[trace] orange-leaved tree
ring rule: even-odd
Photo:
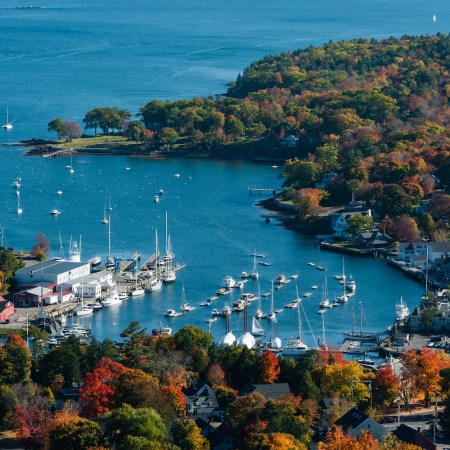
[[[264,351],[261,358],[261,382],[270,384],[274,383],[277,379],[280,373],[280,368],[278,360],[274,353],[269,351]]]

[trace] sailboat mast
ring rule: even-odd
[[[110,256],[111,238],[111,221],[110,217],[111,217],[109,214],[108,227],[108,260],[110,260]]]
[[[325,331],[324,318],[324,314],[322,314],[322,337],[323,341],[322,345],[325,345],[326,342],[325,337]]]
[[[158,232],[156,228],[155,233],[155,256],[156,276],[159,280],[159,253],[158,236]]]
[[[271,311],[273,314],[274,310],[274,284],[272,279],[271,297]]]
[[[168,253],[168,214],[166,210],[165,221],[165,240],[166,252],[166,256]]]
[[[362,336],[362,302],[359,302],[360,308],[360,336]]]
[[[300,301],[297,306],[298,312],[298,320],[299,334],[299,338],[302,342],[303,339],[302,332],[302,322],[300,309],[301,307],[301,301]]]
[[[354,309],[352,306],[352,337],[354,334]]]

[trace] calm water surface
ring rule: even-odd
[[[42,9],[15,9],[25,4],[18,0],[6,0],[1,3],[0,52],[0,118],[8,105],[14,128],[7,132],[0,130],[0,142],[12,142],[31,137],[47,137],[46,124],[56,117],[81,121],[86,111],[92,107],[113,105],[130,109],[134,113],[152,98],[177,99],[220,94],[250,62],[266,55],[340,39],[448,32],[449,12],[446,0],[419,1],[349,0],[338,2],[327,0],[291,2],[261,0],[255,3],[230,0],[224,8],[223,2],[196,0],[189,2],[136,0],[132,5],[119,0],[78,1],[38,0],[32,3]],[[107,229],[101,222],[104,204],[111,198],[113,254],[126,256],[139,249],[146,257],[153,251],[155,228],[163,236],[165,210],[169,212],[170,229],[177,260],[187,264],[174,285],[140,299],[130,300],[115,309],[100,312],[84,321],[91,322],[97,338],[116,337],[133,319],[150,328],[170,322],[161,316],[166,309],[179,307],[183,278],[188,301],[194,306],[213,294],[227,274],[238,278],[241,270],[252,271],[252,250],[265,254],[272,266],[260,267],[262,292],[270,291],[270,281],[279,273],[300,275],[297,281],[299,293],[310,291],[313,284],[320,288],[303,303],[313,330],[320,336],[321,318],[316,314],[324,274],[306,264],[309,260],[328,268],[330,295],[339,294],[339,286],[332,276],[341,271],[342,260],[339,255],[319,251],[312,238],[286,230],[274,220],[266,226],[255,203],[259,196],[248,196],[247,186],[279,187],[278,171],[267,166],[236,162],[186,160],[150,161],[121,157],[78,156],[74,159],[75,173],[71,175],[64,169],[68,161],[24,157],[22,148],[0,148],[0,223],[5,243],[16,248],[31,249],[36,232],[44,232],[50,239],[54,254],[58,254],[60,231],[66,248],[70,235],[83,237],[83,253],[86,258],[107,253]],[[412,307],[422,291],[420,286],[379,262],[348,257],[345,262],[348,273],[352,273],[358,284],[357,295],[348,304],[326,312],[327,340],[338,342],[338,331],[350,328],[352,307],[364,302],[364,328],[381,330],[392,321],[395,302],[402,296]],[[198,307],[196,311],[171,321],[174,330],[188,322],[205,328],[210,309]],[[291,310],[284,310],[279,317],[277,334],[284,337],[295,334],[296,314]],[[295,298],[295,287],[292,283],[275,294],[275,307],[281,307]],[[18,202],[11,185],[19,174],[23,180],[21,200],[24,213],[20,219],[15,213]],[[233,315],[232,327],[238,335],[243,326],[242,315]],[[161,188],[166,192],[160,204],[154,205],[152,198]],[[219,320],[211,329],[216,336],[223,334],[223,323]],[[53,219],[48,213],[53,208],[61,209],[62,215]],[[217,300],[214,307],[221,308],[230,297]],[[256,292],[256,287],[251,280],[245,290]],[[268,311],[271,302],[264,299],[263,308]],[[306,335],[307,344],[313,344],[312,336]],[[56,196],[57,189],[64,191],[61,197]]]

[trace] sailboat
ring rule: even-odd
[[[346,291],[347,291],[346,284],[346,277],[344,269],[344,257],[343,259],[343,272],[341,278],[340,277],[340,282],[342,285],[343,292],[342,295],[337,297],[336,300],[339,303],[347,303],[349,299],[349,296]]]
[[[262,311],[261,300],[260,285],[258,282],[258,308],[254,315],[255,318],[257,319],[261,319],[264,315]]]
[[[162,278],[163,282],[167,284],[172,283],[176,281],[176,273],[173,267],[174,255],[172,251],[170,237],[168,230],[168,215],[166,211],[166,252],[163,258],[164,264],[164,272]]]
[[[84,305],[83,281],[83,277],[82,279],[81,284],[81,294],[79,297],[79,304],[75,312],[76,316],[84,316],[92,314],[94,311],[94,309],[88,305]]]
[[[104,215],[102,221],[103,224],[108,224],[108,222],[109,222],[107,217],[106,214],[106,204],[105,202],[104,209]]]
[[[109,203],[108,210],[111,211],[112,211],[111,200],[109,195],[108,200],[109,198]]]
[[[230,317],[228,314],[225,318],[225,320],[226,334],[220,339],[219,344],[219,345],[224,346],[229,346],[233,345],[236,341],[236,338],[232,332],[230,328]]]
[[[252,333],[248,332],[248,305],[246,302],[244,309],[244,334],[237,339],[236,344],[238,346],[244,346],[248,348],[248,349],[252,349],[255,345],[256,344],[255,339]],[[257,320],[254,317],[253,320]]]
[[[308,351],[308,346],[303,342],[302,329],[302,324],[300,308],[301,308],[301,300],[298,301],[297,308],[297,312],[298,326],[299,336],[296,338],[291,338],[287,339],[287,342],[285,346],[282,351],[283,356],[292,356],[296,357]]]
[[[276,320],[276,315],[274,311],[274,291],[273,282],[272,280],[271,298],[271,311],[263,317],[269,320]]]
[[[276,353],[280,353],[282,349],[282,342],[280,338],[278,336],[278,323],[276,317],[274,321],[273,320],[274,326],[275,336],[276,337],[272,338],[272,333],[271,333],[269,342],[267,344],[266,349],[272,352]]]
[[[181,300],[181,311],[184,312],[190,312],[196,309],[196,307],[194,306],[190,306],[186,299],[186,296],[184,286],[184,281],[182,285]]]
[[[363,303],[359,302],[360,308],[360,328],[359,332],[354,332],[354,311],[352,308],[352,329],[351,333],[343,333],[345,339],[352,340],[364,341],[366,342],[377,341],[379,337],[379,333],[363,333],[362,328],[362,314],[363,316],[362,304]]]
[[[158,233],[156,228],[155,235],[155,257],[156,255],[155,264],[155,278],[154,278],[146,285],[145,290],[147,292],[152,292],[160,290],[162,287],[162,282],[160,273],[159,254]]]
[[[324,315],[322,315],[322,342],[319,347],[324,350],[328,350],[328,347],[326,343],[325,332],[325,328]]]
[[[436,22],[437,20],[437,16],[435,15],[434,14],[432,18],[433,22]]]
[[[12,123],[9,122],[9,112],[7,107],[6,112],[6,123],[3,125],[2,126],[3,129],[12,129],[13,127]]]
[[[107,260],[105,266],[108,269],[113,269],[115,266],[115,261],[113,257],[112,258],[110,253],[111,245],[111,218],[109,215],[108,222],[108,253]]]
[[[256,317],[254,316],[252,320],[252,330],[251,334],[254,336],[264,336],[267,334],[265,330],[264,330],[262,326],[258,321]]]
[[[72,160],[72,156],[71,159],[70,165],[66,166],[66,169],[67,167],[69,173],[73,174],[74,172],[74,170]]]
[[[23,211],[20,205],[20,193],[21,192],[17,191],[18,195],[17,193],[17,214],[20,215],[21,215]]]
[[[320,303],[320,308],[325,308],[330,307],[330,303],[328,298],[327,279],[326,272],[325,272],[323,288],[322,296],[322,300]]]

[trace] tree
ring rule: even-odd
[[[179,136],[176,130],[172,128],[168,127],[166,127],[161,130],[158,134],[159,139],[165,148],[170,149],[172,145],[179,137]]]
[[[36,239],[36,243],[34,247],[32,252],[31,252],[33,256],[42,261],[46,260],[47,259],[51,249],[49,241],[42,232],[39,232],[36,236],[35,241]]]
[[[408,242],[417,242],[419,239],[420,233],[416,222],[410,217],[406,215],[403,215],[396,218],[392,227],[391,232],[394,238],[399,241]]]
[[[261,358],[261,383],[267,383],[271,384],[276,381],[280,373],[280,367],[277,358],[273,352],[268,351],[264,351]]]
[[[141,139],[141,133],[144,129],[144,124],[139,120],[134,120],[129,122],[128,122],[125,128],[124,135],[130,139],[131,140],[136,141],[140,141]]]
[[[208,350],[211,345],[213,340],[212,336],[200,328],[196,327],[192,325],[186,325],[177,331],[174,336],[177,349],[184,351],[189,354],[197,347],[204,348],[202,349]]]
[[[296,191],[293,196],[294,207],[299,220],[305,220],[308,216],[317,214],[320,210],[320,203],[325,196],[326,198],[327,192],[321,189],[311,188],[303,188]]]
[[[97,417],[102,415],[110,410],[114,403],[116,383],[121,374],[127,369],[121,364],[114,362],[108,358],[103,358],[97,365],[93,371],[87,374],[83,380],[83,384],[80,390],[80,398],[79,400],[83,414],[92,417]]]
[[[210,445],[208,440],[202,436],[199,428],[193,419],[177,419],[172,429],[172,435],[174,440],[181,449],[182,450],[210,450]]]
[[[400,185],[391,184],[389,185],[385,185],[383,190],[383,194],[381,198],[381,203],[380,214],[383,218],[383,216],[388,215],[393,218],[395,218],[404,214],[409,214],[412,210],[413,206],[413,202],[411,198]]]
[[[60,129],[60,135],[61,137],[65,137],[67,141],[71,142],[73,139],[77,139],[81,137],[82,133],[80,128],[78,124],[74,121],[68,120],[64,120]]]
[[[319,172],[315,164],[310,161],[302,161],[297,159],[287,160],[284,166],[284,170],[280,177],[286,178],[283,184],[283,187],[292,187],[296,189],[310,187],[314,186],[314,183],[319,180]]]
[[[50,426],[49,437],[50,443],[49,450],[88,450],[94,448],[106,447],[107,443],[104,435],[98,423],[78,417],[65,418],[55,419]]]
[[[424,235],[427,239],[432,239],[434,233],[436,228],[435,223],[432,217],[429,213],[424,213],[420,218],[420,227]]]
[[[5,345],[0,345],[0,383],[10,385],[14,383],[17,383],[30,381],[31,363],[31,352],[29,351],[25,342],[18,334],[10,334]]]
[[[354,236],[356,236],[363,232],[370,231],[372,230],[373,218],[370,216],[360,214],[356,214],[347,221],[348,225],[346,232]]]
[[[450,217],[450,196],[442,194],[436,194],[430,201],[427,208],[427,212],[436,220]]]
[[[0,247],[0,293],[8,291],[9,286],[11,282],[14,278],[14,273],[21,268],[25,266],[22,260],[15,256],[13,250],[8,248]]]
[[[225,373],[222,368],[220,364],[216,363],[212,363],[208,369],[206,376],[207,380],[215,390],[216,387],[226,386],[226,380]]]
[[[399,381],[397,377],[393,371],[390,365],[386,365],[378,369],[376,373],[375,377],[372,384],[373,394],[373,398],[375,403],[381,406],[387,406],[394,402],[399,394]]]
[[[61,139],[63,127],[63,121],[61,118],[57,118],[52,121],[48,123],[48,130],[49,132],[53,131],[57,133],[58,139]]]
[[[378,449],[378,444],[377,440],[373,438],[371,433],[363,430],[358,438],[354,438],[348,435],[343,433],[341,428],[337,427],[332,431],[328,432],[326,436],[326,443],[322,442],[319,442],[318,447],[319,450],[374,450]]]
[[[145,438],[149,441],[168,442],[168,435],[164,424],[158,413],[153,408],[137,408],[135,409],[128,405],[123,405],[122,407],[105,416],[105,433],[118,448],[122,448],[122,443],[127,436],[132,436]]]
[[[235,116],[231,114],[225,119],[224,130],[227,135],[232,135],[233,137],[233,143],[236,143],[238,137],[243,135],[245,133],[245,129],[244,125],[241,120],[240,120]]]

